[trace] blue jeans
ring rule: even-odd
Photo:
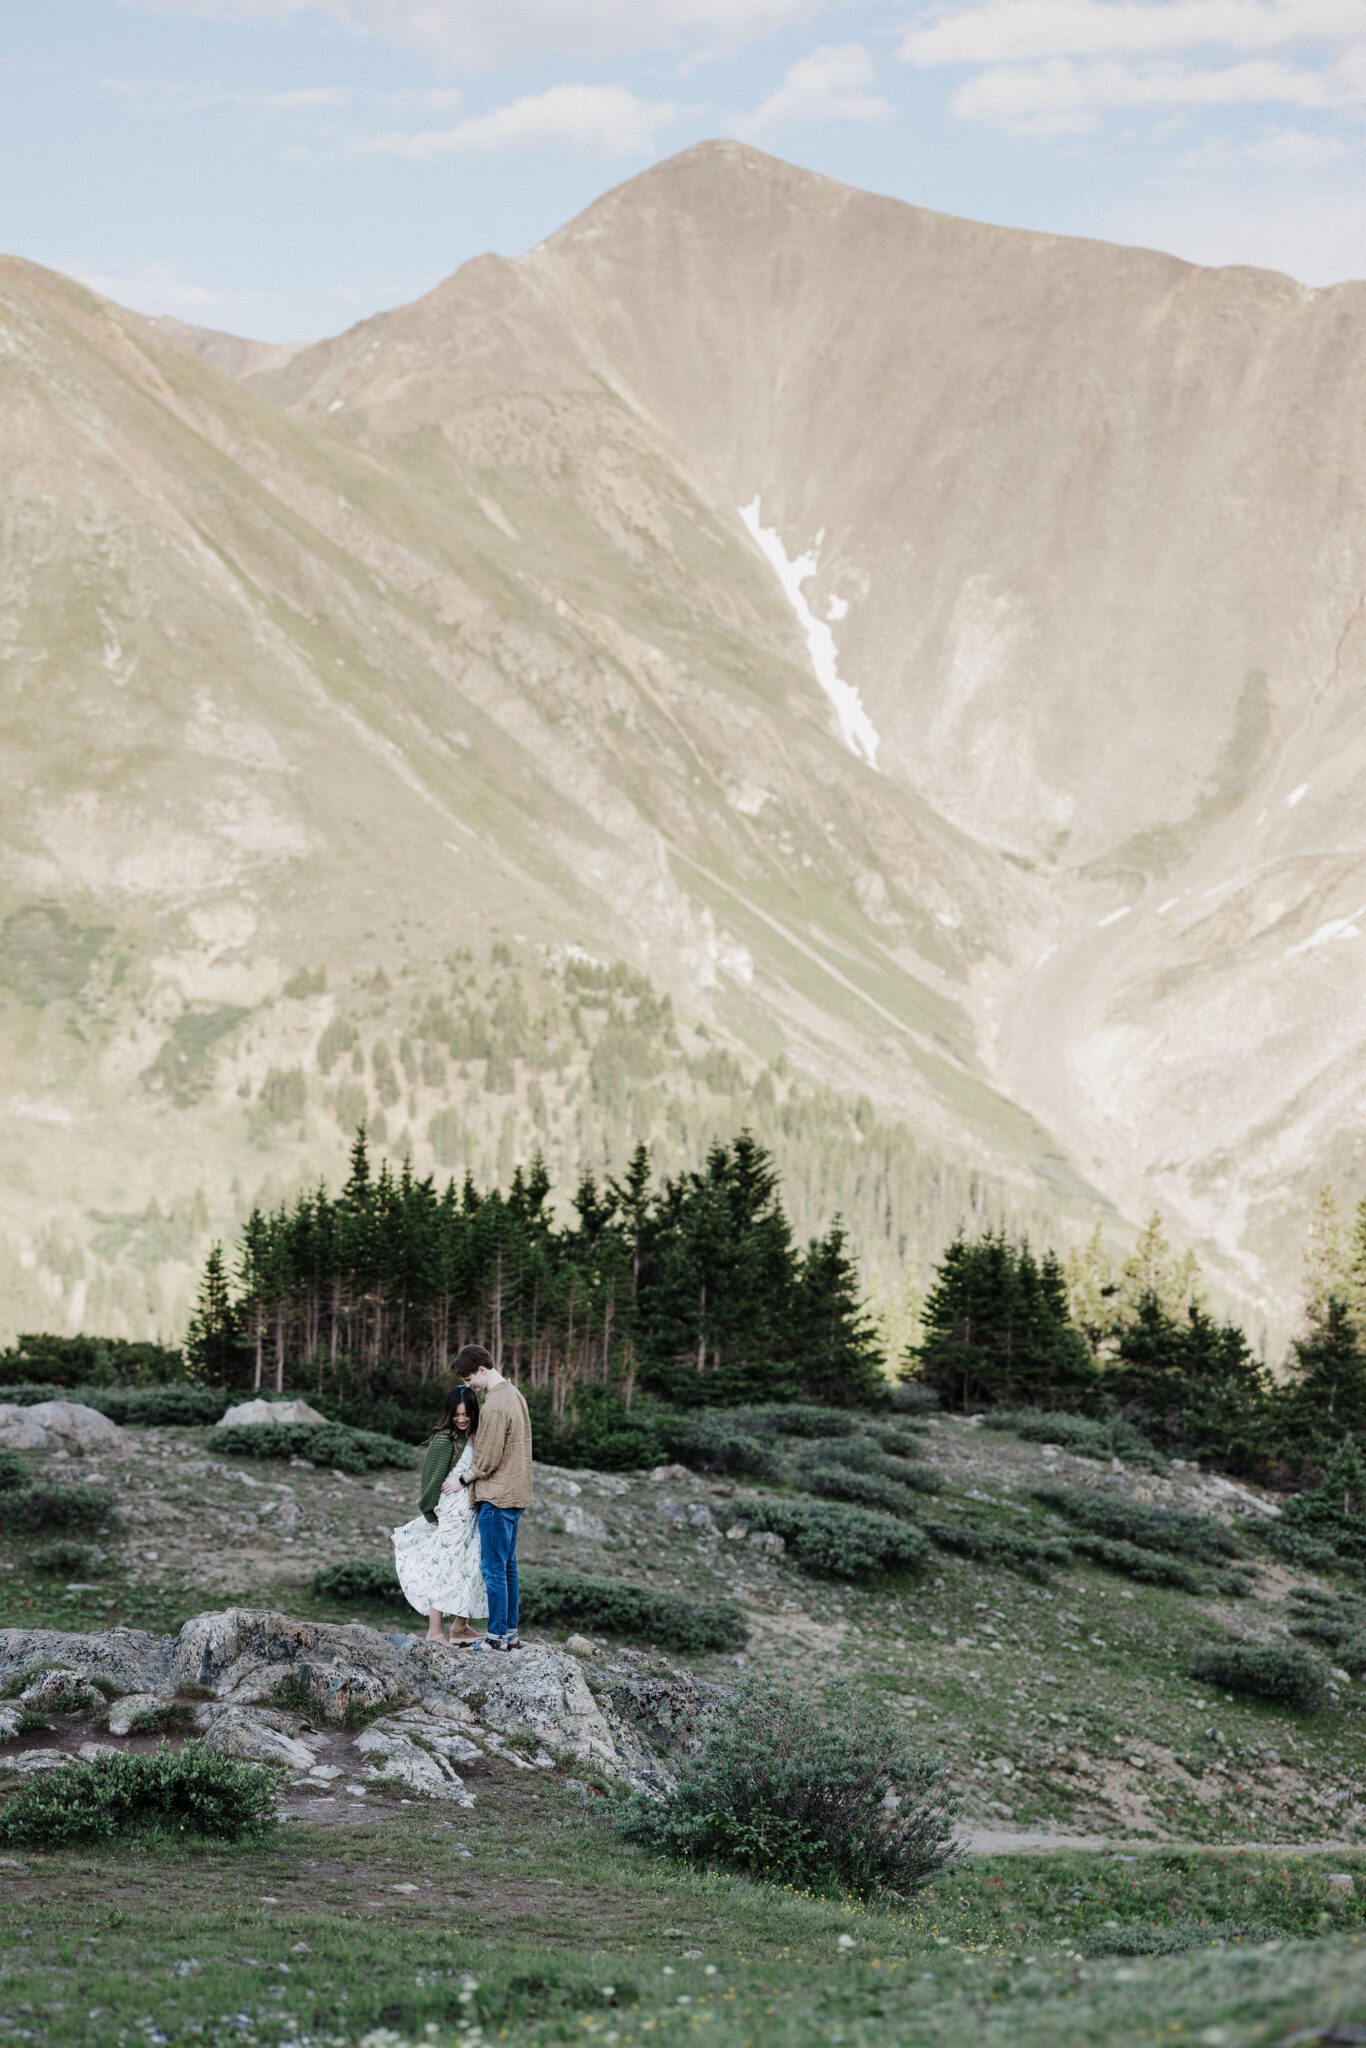
[[[478,1507],[482,1576],[487,1590],[489,1609],[487,1632],[490,1638],[500,1639],[517,1633],[519,1617],[519,1583],[516,1556],[516,1542],[522,1509],[504,1509],[485,1502]]]

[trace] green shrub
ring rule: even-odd
[[[797,1464],[797,1484],[812,1490],[836,1493],[835,1485],[816,1485],[813,1474],[840,1474],[846,1485],[874,1483],[923,1494],[936,1494],[942,1491],[942,1480],[934,1468],[883,1452],[875,1444],[859,1439],[806,1447]],[[858,1491],[839,1489],[838,1497],[859,1501],[864,1496]],[[870,1489],[867,1496],[871,1505],[875,1495]]]
[[[1025,1408],[993,1410],[984,1417],[985,1428],[1007,1431],[1027,1441],[1053,1443],[1074,1454],[1099,1459],[1115,1457],[1136,1468],[1157,1471],[1166,1471],[1169,1461],[1142,1433],[1121,1418],[1085,1416],[1064,1411]]]
[[[1106,1569],[1143,1583],[1199,1594],[1209,1590],[1209,1579],[1194,1566],[1179,1558],[1152,1551],[1123,1540],[1082,1534],[1072,1540],[1075,1553]]]
[[[82,1399],[122,1427],[179,1427],[215,1424],[238,1395],[220,1388],[185,1383],[102,1390],[75,1389],[72,1398]]]
[[[374,1601],[405,1608],[409,1606],[399,1584],[392,1556],[375,1560],[346,1560],[317,1570],[310,1582],[310,1590],[316,1595],[341,1601]]]
[[[1224,1691],[1249,1695],[1303,1712],[1317,1712],[1328,1703],[1328,1673],[1322,1661],[1310,1652],[1295,1645],[1230,1642],[1201,1649],[1186,1662],[1188,1676]]]
[[[225,1455],[264,1459],[302,1457],[314,1464],[355,1474],[395,1466],[411,1466],[414,1461],[413,1447],[377,1433],[350,1429],[340,1424],[288,1423],[271,1422],[260,1424],[230,1424],[214,1429],[210,1448]]]
[[[1324,1643],[1331,1650],[1334,1662],[1355,1676],[1366,1674],[1366,1599],[1325,1593],[1317,1589],[1303,1588],[1294,1590],[1290,1596],[1292,1607],[1291,1630],[1296,1635]]]
[[[190,1834],[231,1842],[259,1838],[275,1825],[274,1775],[267,1767],[236,1761],[192,1741],[177,1750],[164,1746],[152,1753],[108,1752],[88,1762],[73,1762],[42,1774],[25,1785],[0,1814],[0,1841],[10,1846],[47,1847],[82,1841],[111,1841],[158,1834]]]
[[[40,1381],[61,1390],[90,1386],[132,1386],[183,1380],[185,1369],[183,1352],[151,1341],[44,1333],[21,1334],[16,1345],[0,1353],[0,1388]]]
[[[696,1602],[604,1576],[526,1564],[520,1570],[521,1620],[531,1626],[566,1624],[624,1636],[685,1652],[736,1649],[744,1643],[745,1631],[741,1611],[730,1602]],[[319,1569],[310,1583],[314,1594],[347,1602],[368,1600],[400,1607],[406,1606],[391,1559],[346,1561]]]
[[[32,1531],[67,1529],[97,1530],[105,1527],[115,1512],[116,1498],[110,1487],[88,1484],[57,1486],[37,1484],[11,1492],[0,1492],[0,1526]]]
[[[521,1620],[534,1627],[565,1623],[685,1652],[724,1651],[741,1647],[747,1637],[741,1610],[729,1601],[699,1602],[599,1575],[525,1564],[520,1570]]]
[[[6,1493],[28,1488],[31,1482],[31,1476],[27,1463],[17,1452],[7,1447],[0,1446],[0,1492]]]
[[[816,1713],[809,1701],[759,1679],[744,1680],[733,1702],[706,1724],[699,1756],[685,1764],[677,1786],[662,1799],[638,1794],[624,1806],[618,1825],[625,1837],[695,1864],[723,1864],[760,1879],[813,1891],[904,1899],[934,1878],[954,1856],[953,1824],[956,1808],[940,1766],[909,1747],[886,1716],[865,1712],[847,1688],[836,1687]]]
[[[1337,1563],[1351,1567],[1366,1566],[1366,1461],[1354,1438],[1349,1436],[1342,1442],[1329,1463],[1320,1485],[1290,1498],[1282,1511],[1281,1524],[1331,1546]]]
[[[853,1435],[865,1418],[858,1411],[813,1403],[792,1402],[745,1405],[726,1411],[737,1427],[761,1438],[804,1436],[816,1440]]]
[[[1259,1527],[1262,1540],[1274,1554],[1297,1569],[1310,1570],[1333,1570],[1340,1562],[1335,1545],[1322,1537],[1279,1519]]]
[[[928,1558],[929,1544],[918,1526],[883,1512],[836,1504],[768,1495],[738,1503],[736,1512],[750,1527],[781,1535],[792,1558],[814,1574],[856,1580],[871,1572],[916,1569]]]
[[[923,1426],[908,1416],[867,1425],[864,1432],[885,1454],[901,1459],[917,1459],[923,1457],[925,1448],[925,1432]]]
[[[937,1479],[929,1486],[918,1489],[872,1474],[862,1474],[837,1467],[827,1470],[802,1471],[797,1478],[804,1492],[912,1518],[918,1516],[922,1503],[918,1495],[939,1490]]]
[[[579,1389],[567,1414],[557,1417],[547,1396],[533,1389],[528,1392],[537,1456],[550,1463],[605,1471],[644,1471],[666,1460],[666,1449],[659,1408],[647,1397],[637,1397],[628,1407],[611,1387],[586,1387]]]
[[[1111,1490],[1091,1490],[1048,1484],[1034,1488],[1034,1498],[1090,1532],[1163,1552],[1193,1557],[1213,1564],[1244,1555],[1244,1545],[1237,1533],[1211,1518],[1181,1510],[1168,1509],[1133,1500]]]
[[[97,1548],[69,1538],[60,1538],[34,1547],[29,1553],[29,1562],[39,1571],[61,1576],[84,1575],[97,1571],[103,1556]]]
[[[1038,1537],[991,1522],[959,1520],[953,1522],[927,1519],[921,1526],[936,1548],[978,1562],[1008,1569],[1042,1584],[1047,1579],[1050,1568],[1070,1562],[1072,1546],[1058,1538]]]
[[[777,1477],[780,1469],[778,1459],[768,1444],[719,1413],[709,1413],[697,1417],[667,1417],[663,1427],[663,1440],[669,1455],[694,1470],[736,1476]]]

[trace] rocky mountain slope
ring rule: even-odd
[[[92,1259],[91,1213],[313,1166],[342,1143],[334,1104],[315,1082],[264,1160],[255,1108],[272,1070],[312,1068],[343,987],[493,943],[627,960],[740,1059],[735,1118],[760,1067],[778,1057],[908,1124],[932,1156],[973,1163],[1000,1192],[1077,1222],[1159,1203],[1214,1256],[1224,1286],[1284,1330],[1307,1191],[1329,1172],[1350,1179],[1362,1046],[1359,684],[1366,661],[1362,286],[1310,293],[1283,278],[953,221],[845,189],[732,144],[707,145],[646,172],[522,259],[480,258],[421,301],[310,347],[273,352],[136,318],[28,264],[0,269],[0,424],[10,461],[0,630],[11,747],[0,882],[13,1287],[73,1314]],[[421,1166],[431,1156],[425,1100],[408,1127]],[[187,1060],[201,1078],[190,1101],[165,1086]]]

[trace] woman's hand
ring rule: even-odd
[[[460,1483],[453,1475],[444,1480],[441,1490],[443,1494],[460,1491]]]

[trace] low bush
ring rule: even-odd
[[[1302,1570],[1334,1570],[1340,1562],[1335,1545],[1322,1537],[1279,1519],[1259,1526],[1259,1533],[1267,1548],[1284,1562]]]
[[[867,1425],[864,1432],[885,1454],[904,1460],[923,1457],[925,1448],[924,1426],[907,1416]]]
[[[984,1418],[985,1428],[1007,1431],[1027,1441],[1053,1443],[1073,1454],[1101,1459],[1118,1457],[1125,1463],[1144,1470],[1163,1471],[1168,1468],[1168,1458],[1133,1426],[1118,1417],[1092,1417],[1061,1411],[1032,1408],[991,1410]]]
[[[587,1387],[579,1389],[567,1414],[556,1415],[548,1396],[533,1389],[527,1391],[538,1458],[554,1464],[606,1471],[641,1471],[663,1462],[667,1456],[660,1412],[650,1399],[638,1396],[628,1407],[611,1387]]]
[[[399,1584],[392,1557],[373,1560],[346,1560],[317,1570],[310,1582],[310,1589],[315,1595],[347,1602],[358,1601],[374,1601],[406,1608],[408,1604]]]
[[[1073,1539],[1072,1547],[1075,1553],[1104,1568],[1142,1583],[1199,1594],[1210,1589],[1208,1576],[1183,1559],[1146,1549],[1129,1542],[1106,1537],[1082,1534]]]
[[[836,1687],[816,1714],[809,1701],[758,1679],[745,1679],[729,1709],[707,1722],[699,1755],[685,1764],[676,1787],[661,1799],[639,1794],[624,1805],[618,1824],[625,1837],[697,1865],[720,1863],[767,1881],[818,1892],[904,1899],[932,1880],[953,1859],[955,1804],[939,1765],[908,1746],[887,1717],[862,1708],[849,1690]]]
[[[999,1566],[1040,1583],[1047,1579],[1050,1569],[1070,1562],[1071,1544],[1056,1538],[1039,1537],[992,1522],[959,1520],[947,1521],[925,1519],[921,1526],[937,1549],[985,1564]]]
[[[116,1497],[109,1487],[87,1483],[62,1485],[36,1484],[9,1492],[0,1492],[0,1527],[31,1531],[70,1529],[98,1530],[105,1527],[115,1512]]]
[[[1318,1486],[1292,1497],[1285,1505],[1280,1519],[1283,1526],[1331,1546],[1337,1563],[1352,1568],[1366,1567],[1366,1460],[1354,1438],[1348,1436],[1335,1452]]]
[[[1302,1712],[1317,1712],[1328,1704],[1328,1672],[1321,1659],[1307,1650],[1295,1645],[1231,1642],[1210,1646],[1195,1653],[1186,1664],[1188,1676],[1227,1692],[1245,1694]]]
[[[150,1341],[47,1333],[20,1334],[16,1345],[0,1352],[0,1387],[6,1388],[36,1382],[46,1383],[50,1388],[68,1390],[76,1387],[142,1385],[183,1380],[185,1367],[182,1351]]]
[[[799,1473],[798,1483],[804,1492],[904,1516],[917,1517],[921,1508],[923,1493],[939,1491],[938,1480],[918,1489],[875,1474],[858,1473],[838,1466],[828,1469],[817,1468]]]
[[[729,1416],[713,1412],[698,1416],[668,1417],[661,1432],[668,1455],[694,1470],[732,1476],[777,1477],[781,1466],[772,1448],[757,1436],[733,1423]]]
[[[1091,1490],[1048,1484],[1034,1488],[1034,1498],[1087,1531],[1150,1549],[1216,1563],[1244,1555],[1244,1542],[1236,1532],[1210,1517],[1148,1504],[1108,1490]]]
[[[31,1475],[27,1463],[17,1452],[7,1447],[0,1447],[0,1494],[26,1489],[31,1484]]]
[[[164,1746],[151,1753],[107,1752],[88,1762],[75,1762],[47,1771],[26,1784],[0,1814],[0,1841],[9,1846],[48,1847],[77,1842],[110,1841],[157,1834],[194,1835],[230,1842],[258,1839],[276,1824],[274,1773],[260,1765],[236,1761],[191,1741],[177,1750]]]
[[[912,1570],[923,1564],[931,1546],[918,1526],[884,1512],[839,1504],[766,1495],[737,1503],[736,1512],[750,1527],[782,1536],[792,1558],[813,1574],[855,1580],[878,1571]]]
[[[227,1391],[184,1382],[129,1387],[79,1384],[68,1387],[28,1383],[0,1389],[0,1398],[20,1407],[55,1400],[71,1401],[94,1409],[121,1426],[193,1426],[216,1422],[238,1395]]]
[[[99,1570],[104,1555],[98,1548],[70,1538],[59,1538],[36,1546],[29,1553],[29,1562],[39,1571],[57,1576],[87,1575]]]
[[[520,1569],[521,1621],[534,1627],[566,1624],[626,1637],[683,1652],[725,1651],[740,1648],[747,1637],[741,1610],[729,1601],[695,1601],[599,1575],[527,1564]]]
[[[801,1436],[819,1440],[830,1437],[846,1437],[854,1434],[866,1418],[857,1411],[812,1403],[793,1402],[753,1404],[728,1410],[727,1415],[740,1428],[762,1438]]]
[[[262,1459],[301,1457],[314,1464],[354,1474],[395,1466],[411,1466],[415,1460],[412,1446],[373,1432],[350,1429],[340,1424],[288,1423],[273,1422],[260,1424],[228,1424],[213,1430],[211,1450],[227,1455]]]
[[[1295,1635],[1323,1643],[1331,1651],[1334,1662],[1355,1676],[1366,1674],[1366,1600],[1306,1588],[1294,1590],[1290,1597],[1292,1607],[1291,1630]]]
[[[534,1627],[563,1624],[615,1634],[685,1652],[730,1650],[743,1646],[745,1631],[741,1610],[730,1602],[697,1602],[600,1575],[529,1565],[520,1567],[521,1622]],[[345,1561],[319,1569],[310,1583],[315,1595],[345,1602],[366,1601],[406,1608],[391,1559]]]
[[[900,1489],[926,1494],[936,1494],[942,1491],[942,1479],[933,1468],[904,1457],[890,1455],[862,1438],[808,1446],[803,1452],[797,1464],[798,1483],[805,1487],[812,1483],[809,1474],[839,1472],[848,1480],[885,1482]],[[860,1500],[858,1492],[843,1492],[840,1497]],[[819,1491],[835,1491],[833,1487],[815,1487]]]
[[[223,1389],[186,1383],[102,1390],[73,1390],[73,1398],[85,1400],[120,1426],[178,1427],[214,1424],[239,1396]]]

